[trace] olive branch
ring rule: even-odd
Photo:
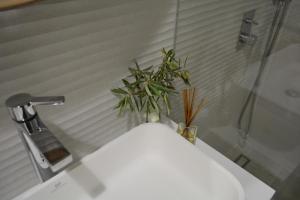
[[[127,110],[141,112],[145,112],[146,116],[146,122],[148,122],[148,118],[149,114],[155,112],[159,117],[162,111],[163,111],[162,106],[165,106],[166,114],[169,115],[171,111],[171,107],[169,98],[172,93],[177,93],[173,83],[175,80],[180,79],[187,85],[190,85],[189,72],[184,69],[186,65],[187,57],[182,64],[181,59],[176,59],[174,50],[167,51],[164,49],[161,50],[163,56],[162,63],[155,67],[151,65],[143,70],[135,60],[135,68],[129,68],[130,75],[126,78],[122,80],[123,86],[121,87],[112,89],[111,92],[116,95],[119,99],[119,101],[115,108],[119,110],[119,115],[127,111]]]

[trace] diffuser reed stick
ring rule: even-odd
[[[205,106],[207,104],[207,100],[204,98],[202,98],[198,104],[196,103],[197,93],[195,88],[187,88],[182,91],[182,96],[184,105],[184,109],[185,123],[186,127],[188,127],[191,125],[195,118],[199,113]],[[196,106],[194,105],[197,104]]]
[[[177,132],[193,144],[195,144],[196,140],[197,132],[197,127],[195,126],[191,126],[192,122],[196,119],[195,118],[204,107],[207,103],[206,99],[202,98],[199,103],[196,103],[197,99],[197,93],[195,88],[190,88],[182,90],[182,97],[184,105],[184,112],[185,122],[183,123],[179,123]]]

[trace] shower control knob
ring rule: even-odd
[[[247,18],[243,20],[245,23],[256,25],[259,25],[259,23],[253,19],[249,18]]]
[[[252,34],[249,35],[241,33],[239,37],[239,41],[244,44],[252,46],[253,45],[254,45],[257,40],[257,36]]]

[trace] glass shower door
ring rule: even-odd
[[[188,65],[192,75],[192,84],[197,87],[201,95],[208,98],[209,104],[196,122],[199,128],[198,137],[216,149],[248,171],[272,187],[277,191],[273,199],[278,200],[299,200],[300,178],[300,41],[300,1],[278,0],[239,0],[217,1],[208,0],[194,1],[179,0],[176,40],[176,50],[179,56],[189,56]],[[236,51],[236,45],[242,17],[244,13],[252,10],[256,11],[256,20],[259,24],[253,31],[259,37],[255,44]],[[173,115],[173,119],[179,122],[182,118],[182,112],[178,108]],[[245,107],[245,104],[250,93],[252,97]],[[278,32],[278,38],[268,40]],[[255,89],[253,88],[258,76],[260,76]],[[277,15],[277,22],[273,23]]]
[[[273,198],[279,200],[296,200],[300,199],[300,195],[299,191],[300,185],[300,122],[300,41],[300,22],[299,14],[300,6],[299,2],[282,0],[274,3],[274,16],[269,35],[266,39],[266,46],[260,62],[253,63],[249,64],[249,68],[253,68],[248,71],[249,82],[253,81],[248,88],[249,89],[238,116],[237,130],[232,129],[222,131],[237,131],[238,138],[237,143],[230,147],[227,147],[225,154],[248,171],[274,188],[277,192]]]
[[[250,154],[255,166],[248,170],[258,177],[270,184],[277,192],[273,199],[284,200],[295,200],[300,199],[300,195],[299,191],[300,185],[300,115],[300,17],[300,1],[291,1],[288,8],[287,15],[279,26],[281,27],[278,37],[267,60],[264,74],[261,79],[259,87],[256,95],[258,96],[253,109],[253,119],[250,127],[247,145],[253,148],[246,154]],[[290,1],[278,1],[278,3],[284,3],[288,4]]]

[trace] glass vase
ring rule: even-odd
[[[193,144],[195,144],[197,135],[197,126],[192,126],[186,127],[185,123],[179,123],[178,126],[177,132],[187,140]]]

